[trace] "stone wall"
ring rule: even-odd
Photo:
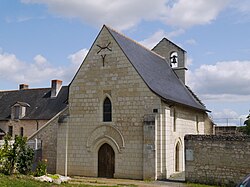
[[[23,136],[29,137],[32,134],[37,131],[37,129],[41,128],[48,120],[11,120],[7,121],[1,121],[0,124],[0,128],[7,133],[8,133],[9,127],[10,126],[14,127],[13,128],[13,133],[12,135],[14,139],[15,135],[20,135],[21,129],[22,126],[23,130]]]
[[[207,136],[197,135],[186,135],[185,138],[185,149],[186,181],[190,182],[194,182],[210,184],[217,184],[222,185],[233,186],[241,180],[245,176],[250,173],[250,136],[221,136],[211,135]]]
[[[169,178],[177,172],[182,172],[185,170],[184,159],[184,136],[187,134],[205,134],[204,127],[204,116],[207,115],[203,112],[193,110],[189,108],[178,106],[167,107],[165,104],[165,115],[162,117],[164,126],[162,127],[163,133],[158,135],[158,140],[166,141],[166,143],[162,145],[158,144],[158,160],[164,160],[163,164],[158,163],[158,167],[161,165],[162,167],[161,171],[162,171],[163,178]],[[176,160],[176,149],[177,143],[179,146],[179,158],[180,159]],[[157,129],[160,129],[159,122]],[[164,171],[164,167],[167,168],[167,171]],[[179,168],[176,168],[177,162],[178,164]],[[159,157],[162,153],[162,159]],[[162,134],[162,138],[160,137]]]
[[[48,173],[56,173],[57,150],[57,133],[58,125],[63,125],[64,127],[66,122],[65,118],[62,118],[62,117],[67,115],[68,112],[67,109],[64,109],[64,110],[60,112],[50,120],[42,127],[28,138],[29,140],[33,140],[38,139],[42,141],[42,159],[46,159],[47,161],[47,169]]]

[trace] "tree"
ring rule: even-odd
[[[0,172],[1,172],[7,175],[12,175],[16,168],[19,172],[23,174],[27,174],[31,169],[34,153],[34,152],[31,148],[27,146],[26,141],[27,143],[27,138],[19,136],[15,136],[14,143],[12,144],[10,143],[11,139],[12,138],[8,135],[4,137],[4,142],[5,142],[2,148],[0,148]]]
[[[19,153],[17,157],[17,169],[19,172],[19,173],[27,175],[31,170],[33,162],[34,152],[31,148],[27,146],[27,139],[25,136],[24,138],[20,136],[18,137],[19,145]]]
[[[244,126],[239,128],[241,129],[240,130],[243,134],[250,135],[250,113],[246,118],[248,119],[244,122]]]

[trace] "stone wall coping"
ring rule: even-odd
[[[250,136],[248,135],[186,135],[184,138],[184,140],[192,140],[201,141],[206,140],[221,141],[225,140],[223,141],[246,141],[250,142]]]

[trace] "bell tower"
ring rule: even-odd
[[[165,38],[164,38],[151,50],[165,58],[166,60],[172,68],[180,80],[185,84],[185,71],[187,70],[186,65],[186,51],[169,40]]]

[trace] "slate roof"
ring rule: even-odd
[[[0,120],[7,120],[11,118],[11,108],[14,104],[19,103],[25,103],[29,105],[31,105],[26,107],[26,114],[22,119],[45,120],[46,120],[50,119],[67,106],[68,92],[68,86],[63,86],[57,96],[58,97],[51,98],[51,88],[28,89],[21,90],[5,91],[0,91]]]
[[[164,100],[188,106],[200,110],[207,111],[204,105],[199,102],[179,79],[167,62],[166,62],[164,58],[157,54],[151,51],[134,41],[128,38],[114,30],[106,26],[105,26],[123,51],[124,53],[147,85],[152,91],[158,95]]]

